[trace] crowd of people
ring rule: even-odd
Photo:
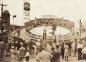
[[[31,39],[27,41],[27,42],[21,38],[17,37],[13,36],[15,37],[10,38],[8,41],[8,43],[4,43],[4,41],[1,41],[0,44],[0,58],[2,58],[5,56],[3,55],[10,56],[11,62],[30,62],[30,59],[35,58],[33,59],[37,62],[61,62],[60,58],[61,59],[63,59],[65,61],[69,61],[69,59],[72,55],[73,56],[77,57],[77,60],[84,60],[82,61],[86,62],[86,40],[83,40],[79,39],[81,40],[76,39],[73,41],[69,40],[65,41],[61,41],[57,42],[57,40],[53,40],[53,43],[52,41],[50,42],[46,41],[46,38],[45,40],[41,39],[39,40],[35,39],[37,40]],[[28,30],[25,31],[28,32]]]
[[[11,57],[11,62],[30,62],[28,61],[32,58],[35,58],[33,59],[37,62],[61,62],[60,58],[61,58],[65,61],[69,61],[69,57],[72,56],[78,57],[77,58],[77,60],[83,60],[83,62],[86,62],[86,42],[84,41],[80,41],[82,40],[78,41],[76,39],[73,41],[62,42],[61,44],[52,43],[54,44],[50,43],[47,42],[46,46],[44,43],[46,41],[41,40],[39,41],[35,41],[32,39],[30,39],[27,43],[23,41],[14,40],[10,39],[8,43],[5,45],[7,47],[4,47],[4,42],[0,42],[0,47],[1,45],[0,50],[0,57],[5,56],[1,53],[5,52],[3,51],[6,50],[6,55]]]

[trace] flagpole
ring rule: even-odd
[[[80,24],[79,29],[80,35],[81,37],[81,18],[79,21],[79,26]]]
[[[35,16],[35,26],[37,22],[36,21],[37,18]]]
[[[63,24],[63,16],[61,19],[61,20]]]

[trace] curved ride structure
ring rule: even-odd
[[[33,40],[41,39],[39,40],[43,39],[42,40],[52,41],[52,39],[63,40],[64,38],[64,42],[66,40],[71,40],[71,39],[73,35],[73,30],[75,27],[75,26],[74,22],[72,22],[68,20],[64,20],[63,18],[51,17],[42,17],[40,18],[35,18],[35,20],[32,20],[28,23],[25,25],[28,27],[28,31],[30,39],[35,39]],[[46,39],[43,38],[44,36],[45,38]]]

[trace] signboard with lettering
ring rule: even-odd
[[[29,11],[30,11],[30,3],[26,2],[24,4],[24,10]]]

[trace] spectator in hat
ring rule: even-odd
[[[86,62],[86,45],[84,45],[84,48],[82,50],[83,59],[84,61],[82,62]]]
[[[60,62],[58,61],[59,55],[55,50],[53,46],[51,49],[52,53],[51,52],[52,56],[51,61],[49,62]]]
[[[78,52],[78,60],[82,60],[82,52],[81,52],[83,48],[83,45],[81,41],[80,40],[77,46]]]
[[[58,56],[57,60],[56,61],[56,62],[60,62],[60,56],[61,52],[59,46],[59,45],[54,46],[56,47],[56,52]]]

